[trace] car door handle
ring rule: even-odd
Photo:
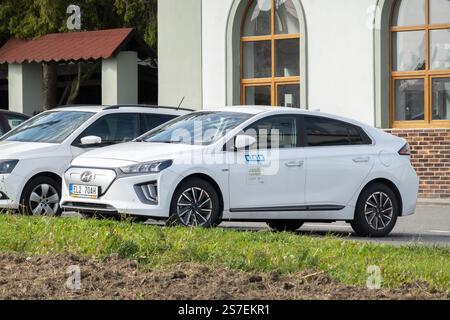
[[[369,162],[370,158],[368,157],[355,157],[357,158],[353,158],[353,162],[356,163],[365,163]]]
[[[286,162],[285,165],[287,167],[302,167],[304,165],[304,161],[289,161],[291,162]]]

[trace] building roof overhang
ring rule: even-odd
[[[27,40],[12,38],[0,49],[0,64],[7,63],[34,63],[93,61],[101,59],[107,59],[113,57],[122,51],[136,51],[140,59],[152,58],[156,56],[152,49],[138,36],[136,31],[132,28],[121,28],[119,29],[114,29],[94,31],[74,32],[49,34],[35,39]]]

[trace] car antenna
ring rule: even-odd
[[[180,102],[177,108],[177,110],[179,110],[181,106],[185,99],[185,97],[184,95]]]

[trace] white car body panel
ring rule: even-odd
[[[370,145],[361,145],[363,146],[310,147],[305,151],[307,155],[306,164],[306,183],[308,190],[306,201],[307,205],[325,204],[346,206],[349,202],[354,194],[359,189],[374,166],[376,155],[374,148]],[[328,192],[323,192],[325,187]]]
[[[230,208],[263,207],[301,206],[305,204],[305,192],[306,162],[305,153],[303,148],[295,148],[291,149],[279,149],[276,156],[269,154],[259,156],[265,156],[264,162],[258,163],[251,162],[247,163],[233,163],[229,165],[229,175],[230,185],[228,191],[230,195]],[[236,155],[244,161],[245,153],[239,150]],[[250,152],[250,156],[258,156],[258,152]],[[278,170],[278,174],[269,174],[274,170]],[[283,189],[283,193],[278,191]],[[245,197],[241,196],[245,193]]]

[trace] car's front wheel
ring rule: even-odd
[[[268,226],[273,230],[281,232],[285,231],[292,232],[297,230],[303,225],[303,221],[297,220],[275,220],[267,222]]]
[[[386,185],[377,183],[370,186],[362,192],[358,200],[356,207],[354,220],[350,224],[358,236],[372,237],[383,237],[389,234],[395,226],[399,212],[399,208],[397,199],[393,191]]]
[[[58,216],[62,215],[62,211],[59,204],[61,197],[61,189],[60,184],[53,179],[41,176],[32,179],[26,186],[22,194],[20,212],[26,215],[35,215]]]
[[[176,224],[196,227],[196,226],[208,228],[217,226],[220,221],[220,203],[218,194],[214,187],[208,182],[202,179],[197,178],[193,178],[185,181],[177,188],[173,196],[171,206],[171,216],[168,222],[169,225]]]

